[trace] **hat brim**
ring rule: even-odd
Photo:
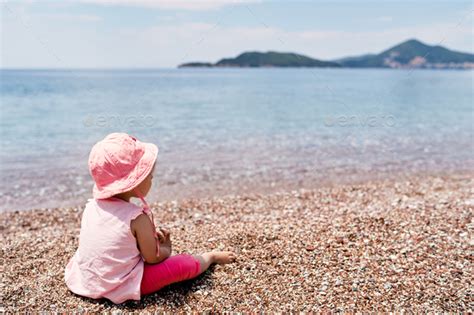
[[[157,158],[158,152],[158,148],[155,144],[151,143],[142,143],[145,147],[145,151],[142,157],[139,161],[134,169],[126,176],[107,185],[108,186],[99,187],[95,183],[93,189],[93,197],[96,199],[105,199],[113,196],[117,194],[126,192],[131,190],[138,186],[150,173]]]

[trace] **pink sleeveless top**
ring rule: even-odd
[[[140,286],[144,268],[144,262],[137,247],[137,242],[131,231],[130,222],[143,212],[142,208],[132,203],[113,197],[108,199],[89,199],[82,216],[79,244],[77,251],[67,264],[64,275],[66,283],[69,289],[76,294],[92,298],[106,298],[117,304],[130,299],[140,300]]]

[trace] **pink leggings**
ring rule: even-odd
[[[155,292],[167,285],[177,282],[193,278],[197,276],[200,270],[200,261],[192,255],[188,254],[180,254],[172,256],[157,264],[152,264],[144,263],[144,271],[141,283],[141,294],[143,295]]]

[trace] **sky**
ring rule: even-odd
[[[120,0],[36,0],[0,0],[1,18],[0,29],[1,41],[0,68],[173,68],[184,62],[197,61],[215,62],[224,57],[234,57],[245,51],[275,51],[300,53],[317,59],[328,60],[349,56],[380,52],[405,40],[415,38],[431,45],[439,44],[453,50],[474,53],[474,6],[472,1],[403,1],[276,1],[250,0],[236,1],[230,0],[208,1]]]

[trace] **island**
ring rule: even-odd
[[[341,65],[335,62],[317,60],[303,55],[292,53],[287,53],[270,51],[268,52],[246,52],[241,54],[235,58],[225,58],[220,60],[214,64],[199,62],[192,62],[179,65],[180,68],[187,67],[203,67],[202,65],[213,67],[341,67]]]
[[[251,68],[260,67],[304,67],[333,68],[411,68],[438,69],[474,69],[474,54],[454,51],[438,45],[434,46],[425,44],[415,39],[411,39],[394,46],[377,54],[366,54],[359,56],[347,57],[329,61],[325,61],[294,53],[269,51],[267,52],[245,52],[234,58],[225,58],[220,60],[215,63],[203,62],[191,62],[182,64],[178,66],[179,68],[200,67],[212,68],[231,67]]]

